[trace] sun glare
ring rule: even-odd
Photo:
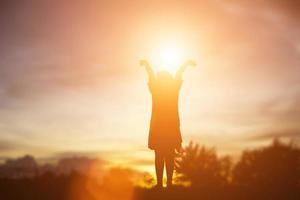
[[[160,65],[159,69],[162,70],[166,70],[172,73],[176,73],[175,72],[179,67],[182,63],[181,63],[183,58],[183,54],[180,48],[173,46],[168,46],[170,47],[165,47],[160,50]]]

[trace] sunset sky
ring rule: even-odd
[[[147,76],[143,68],[139,67],[139,59],[146,58],[157,70],[160,65],[159,52],[164,46],[173,45],[180,49],[186,58],[193,58],[199,67],[188,69],[184,75],[179,106],[181,118],[181,129],[185,145],[191,140],[211,146],[215,146],[221,154],[237,154],[244,149],[249,149],[269,143],[272,138],[276,136],[300,140],[300,3],[292,0],[241,1],[237,0],[183,1],[142,0],[112,1],[65,1],[1,1],[0,6],[0,155],[1,159],[29,154],[45,160],[70,155],[82,155],[97,156],[115,163],[137,166],[146,165],[152,162],[153,154],[147,147],[147,141],[151,107],[151,97],[147,87]]]

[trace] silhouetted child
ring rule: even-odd
[[[155,165],[157,181],[157,187],[162,187],[163,173],[164,165],[166,166],[167,178],[167,185],[168,187],[172,185],[172,181],[174,168],[174,158],[175,150],[180,152],[182,140],[180,129],[180,123],[178,109],[178,99],[182,81],[182,75],[188,65],[196,66],[193,61],[186,62],[177,72],[175,78],[168,71],[159,71],[155,77],[153,70],[147,61],[143,60],[139,63],[146,68],[149,79],[149,89],[152,95],[152,111],[148,142],[148,147],[155,151]]]

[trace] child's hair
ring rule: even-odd
[[[157,74],[156,82],[158,85],[160,89],[160,90],[164,91],[165,90],[169,90],[172,85],[173,85],[174,81],[174,79],[172,75],[167,71],[159,71]]]
[[[157,79],[159,82],[163,82],[168,83],[172,81],[173,81],[173,76],[167,71],[159,71],[157,74]]]

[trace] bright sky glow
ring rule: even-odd
[[[176,73],[175,72],[180,66],[183,62],[183,54],[182,50],[178,47],[174,45],[172,46],[163,47],[160,51],[160,64],[159,69],[162,70],[166,70],[172,73]]]
[[[0,49],[0,162],[9,157],[15,157],[30,154],[40,158],[57,158],[63,155],[98,155],[105,160],[115,163],[142,168],[153,167],[153,152],[147,148],[148,131],[151,112],[151,95],[147,86],[148,78],[146,72],[138,63],[140,59],[146,59],[156,72],[160,70],[167,70],[173,73],[188,59],[196,60],[198,67],[194,69],[188,68],[184,74],[179,103],[181,130],[185,146],[191,140],[209,146],[214,146],[219,153],[237,154],[242,150],[266,144],[275,137],[295,138],[300,141],[299,133],[300,127],[300,28],[297,26],[300,12],[290,0],[277,3],[269,1],[171,1],[117,1],[97,1],[89,2],[60,0],[62,1],[1,1],[0,24],[1,28]]]

